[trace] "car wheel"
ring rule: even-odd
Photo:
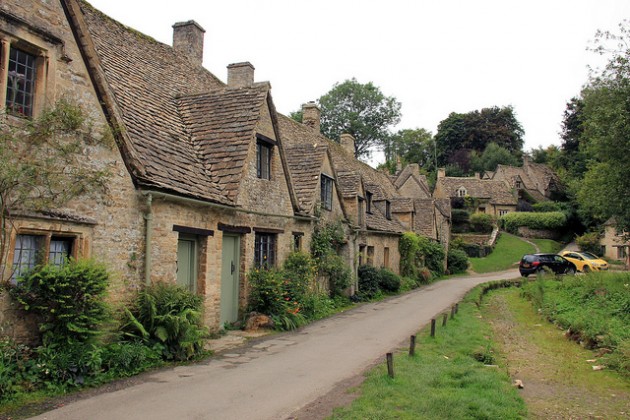
[[[571,275],[575,275],[576,273],[576,269],[572,267],[571,267],[566,270],[566,274]]]
[[[522,273],[521,275],[522,277],[526,278],[530,275],[527,273]]]
[[[591,271],[590,267],[585,265],[582,270],[585,273],[589,273]]]

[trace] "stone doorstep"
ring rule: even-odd
[[[248,339],[262,337],[271,334],[273,331],[263,329],[256,331],[248,331],[234,330],[226,331],[225,335],[215,339],[206,340],[205,349],[216,353],[220,353],[235,348],[243,346],[247,341]]]

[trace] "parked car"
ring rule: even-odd
[[[544,273],[544,268],[547,267],[557,274],[568,274],[572,275],[576,273],[577,269],[575,264],[560,255],[554,254],[539,253],[537,254],[527,254],[523,256],[519,264],[519,269],[520,273],[523,277],[527,277],[530,274]]]
[[[604,260],[588,252],[567,251],[563,251],[560,255],[564,256],[568,260],[575,264],[578,271],[586,273],[591,271],[595,271],[606,270],[609,268],[608,263]]]

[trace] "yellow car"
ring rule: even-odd
[[[586,273],[592,271],[599,271],[608,269],[608,263],[604,260],[590,253],[586,252],[569,251],[565,251],[559,254],[563,256],[568,260],[574,263],[578,271]]]

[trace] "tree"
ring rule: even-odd
[[[385,152],[386,160],[395,162],[398,157],[403,165],[411,163],[416,163],[427,171],[433,171],[435,166],[435,142],[434,144],[432,133],[422,128],[415,129],[406,129],[400,130],[391,136],[388,143],[385,148]]]
[[[387,97],[379,89],[370,82],[362,85],[354,78],[334,85],[330,91],[319,98],[318,103],[321,110],[321,131],[328,138],[338,141],[341,134],[348,133],[355,137],[355,157],[369,156],[369,149],[374,146],[383,146],[390,135],[390,128],[400,121],[401,114],[400,110],[401,104],[393,97]]]
[[[583,107],[581,111],[583,132],[579,136],[580,148],[589,158],[585,175],[577,190],[577,198],[581,208],[587,211],[601,222],[612,216],[616,219],[618,232],[630,232],[630,174],[630,161],[627,156],[630,145],[630,23],[627,19],[619,25],[620,34],[597,31],[594,51],[609,56],[607,64],[601,71],[592,73],[588,84],[582,91]],[[615,44],[609,45],[611,41]]]
[[[76,198],[105,192],[109,171],[95,169],[83,161],[85,147],[111,142],[111,136],[94,134],[82,109],[66,100],[61,100],[51,109],[44,111],[39,118],[11,124],[7,118],[0,120],[0,279],[4,279],[4,272],[7,268],[8,239],[12,229],[15,211],[50,211],[61,207]]]
[[[507,150],[518,159],[522,152],[524,131],[517,119],[511,106],[495,107],[485,108],[480,111],[474,111],[464,114],[452,113],[444,120],[440,122],[435,138],[439,165],[445,165],[452,164],[460,166],[465,172],[469,171],[471,152],[482,153],[489,143],[494,143]]]
[[[505,148],[500,146],[493,142],[488,144],[482,153],[473,152],[471,156],[471,167],[476,172],[495,171],[499,164],[514,166],[518,166],[518,159]]]

